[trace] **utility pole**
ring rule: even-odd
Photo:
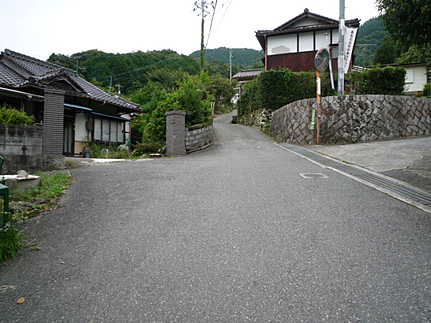
[[[233,50],[229,49],[229,68],[230,82],[232,82],[232,51]]]
[[[205,7],[206,5],[205,0],[201,0],[201,40],[200,59],[200,64],[201,72],[203,72],[204,68],[204,57],[205,53],[204,34],[205,30],[204,26],[205,22]]]
[[[344,66],[344,49],[345,17],[345,0],[340,0],[340,10],[339,29],[339,33],[338,56],[338,91],[340,95],[344,95],[344,73],[345,75]]]
[[[109,92],[113,91],[112,90],[113,76],[111,75],[109,79]]]

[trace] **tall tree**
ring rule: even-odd
[[[390,64],[395,63],[400,54],[400,49],[397,45],[397,42],[392,39],[391,37],[387,36],[386,36],[381,44],[378,48],[375,54],[374,59],[374,63],[375,65],[382,64]]]
[[[376,0],[379,9],[382,14],[384,14],[384,21],[387,29],[393,38],[399,41],[402,46],[406,49],[413,45],[423,46],[431,42],[431,0]]]

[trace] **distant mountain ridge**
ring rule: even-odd
[[[376,52],[380,46],[384,39],[387,34],[388,34],[385,28],[382,15],[371,19],[362,24],[359,29],[356,44],[355,54],[356,58],[354,64],[360,66],[369,66],[373,65]]]
[[[246,48],[234,48],[230,49],[225,47],[220,47],[213,49],[206,49],[206,60],[209,62],[216,62],[224,64],[229,64],[229,51],[232,50],[232,64],[244,67],[262,66],[263,52],[258,50]],[[190,56],[196,58],[200,56],[200,51],[198,50],[189,55]]]

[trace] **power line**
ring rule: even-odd
[[[218,0],[214,0],[216,1],[213,4],[213,11],[211,19],[210,26],[207,38],[207,43],[206,41],[205,50],[208,46],[208,45],[212,29],[213,25],[213,23],[215,15],[218,2]]]

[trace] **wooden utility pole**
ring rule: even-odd
[[[229,68],[230,82],[232,82],[232,51],[233,50],[229,49]]]
[[[316,108],[317,112],[316,125],[316,144],[320,146],[320,127],[321,107],[321,73],[320,71],[316,71],[316,80],[317,84],[316,99],[316,103],[317,107]]]
[[[340,95],[344,95],[344,73],[345,75],[344,66],[345,62],[344,61],[344,48],[345,16],[345,0],[340,0],[340,8],[339,31],[339,35],[338,58],[338,91]]]
[[[202,73],[204,69],[204,64],[205,58],[204,60],[205,52],[204,36],[205,28],[205,7],[206,5],[205,0],[201,0],[201,40],[200,59],[200,68]]]

